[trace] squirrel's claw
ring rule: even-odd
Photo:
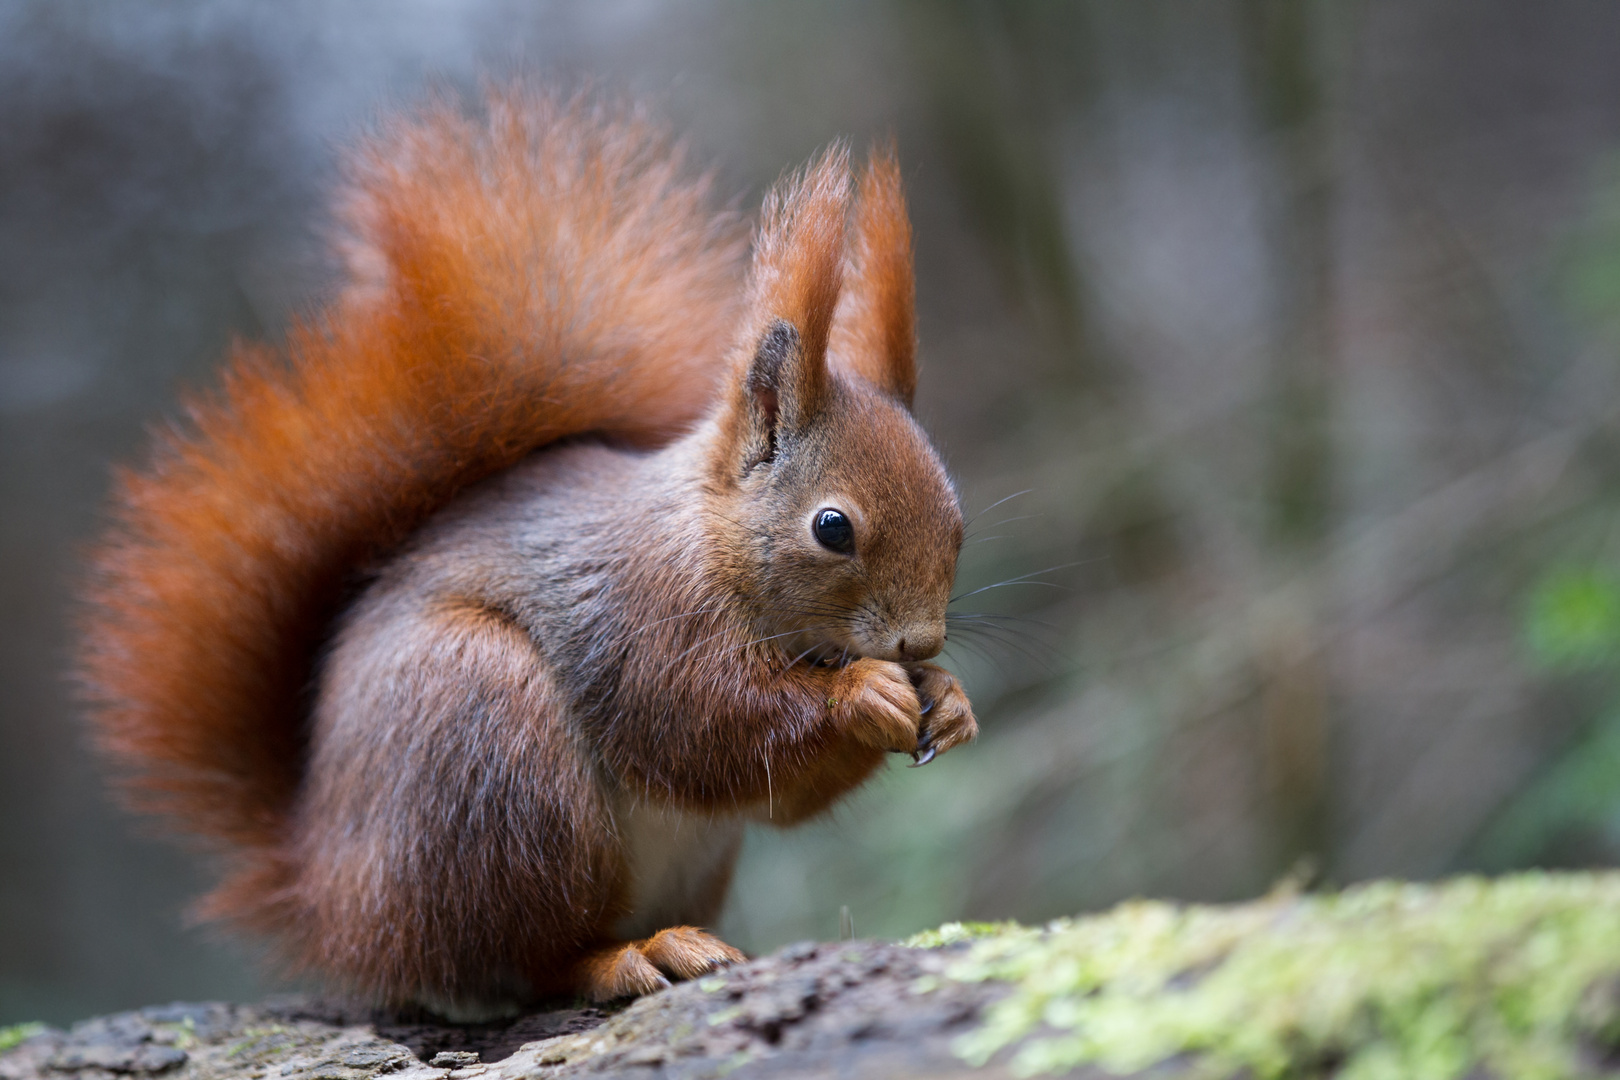
[[[916,749],[910,753],[914,761],[907,768],[920,767],[927,764],[934,759],[939,749],[934,742],[932,732],[925,728],[919,732]],[[932,707],[934,702],[930,699],[927,706],[922,710],[925,714]]]
[[[911,754],[913,761],[907,768],[921,767],[934,759],[938,750],[932,743],[932,734],[925,728],[919,732],[917,747]],[[933,710],[937,700],[932,696],[924,693],[919,683],[918,673],[913,672],[914,685],[917,686],[920,703],[919,718],[926,716]]]
[[[977,732],[977,725],[967,698],[955,676],[933,664],[919,663],[907,666],[921,705],[920,714],[928,716],[928,722],[921,725],[911,768],[926,764],[936,756],[974,738]]]

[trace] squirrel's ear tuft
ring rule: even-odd
[[[763,335],[745,378],[744,387],[748,402],[749,430],[753,434],[754,451],[748,455],[750,465],[769,460],[775,455],[778,431],[781,424],[781,409],[785,379],[802,360],[801,337],[793,325],[783,320],[776,320]],[[788,385],[789,400],[794,398],[793,387]]]
[[[847,147],[836,143],[804,170],[783,180],[766,196],[756,240],[750,280],[751,307],[746,347],[751,354],[740,384],[742,439],[748,444],[745,468],[774,456],[778,435],[803,430],[823,407],[829,392],[827,346],[844,274],[846,222],[851,195]]]
[[[850,270],[832,330],[832,350],[836,363],[910,406],[916,386],[914,284],[911,228],[895,149],[892,144],[873,148],[859,187]]]

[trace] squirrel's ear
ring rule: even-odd
[[[779,183],[766,197],[751,270],[751,308],[746,345],[750,355],[738,389],[739,420],[749,466],[773,455],[779,435],[803,431],[823,407],[830,389],[826,356],[829,336],[843,278],[846,217],[851,196],[847,149],[837,143],[802,172]]]
[[[836,363],[910,406],[916,386],[914,292],[912,236],[895,148],[891,145],[874,147],[860,185],[855,217],[851,271],[838,307],[832,333],[832,350]]]

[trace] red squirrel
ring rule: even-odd
[[[476,117],[443,103],[385,123],[351,156],[342,210],[347,276],[325,309],[293,325],[283,346],[237,345],[217,391],[189,402],[185,429],[159,432],[148,464],[117,477],[112,521],[92,560],[78,668],[97,734],[136,809],[163,814],[222,854],[226,872],[199,912],[272,939],[287,964],[385,1004],[423,1003],[448,1015],[488,1014],[562,992],[606,1000],[645,993],[743,957],[712,934],[747,819],[789,825],[821,812],[898,750],[924,761],[976,736],[976,719],[957,678],[935,664],[964,528],[956,490],[910,408],[916,379],[910,223],[893,152],[876,150],[858,177],[837,145],[766,195],[746,276],[736,216],[708,210],[708,182],[687,177],[678,147],[634,110],[517,89],[495,91]]]

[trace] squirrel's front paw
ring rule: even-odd
[[[862,657],[840,669],[827,703],[842,727],[862,743],[884,750],[911,753],[916,751],[921,708],[917,691],[907,670],[897,663]]]
[[[921,719],[914,765],[926,764],[937,755],[976,737],[978,729],[971,705],[958,679],[947,670],[929,663],[914,663],[907,667],[921,705]]]

